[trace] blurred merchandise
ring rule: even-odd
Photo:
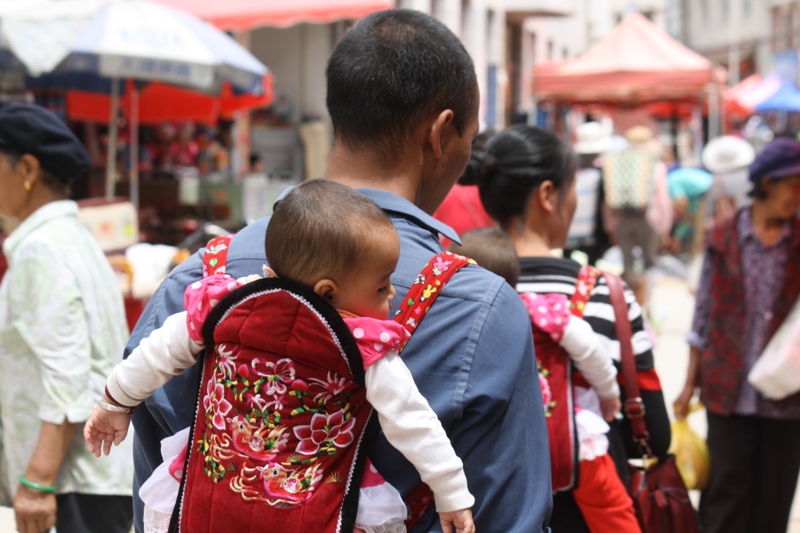
[[[775,401],[784,399],[800,390],[800,300],[799,300],[773,336],[751,370],[748,376],[748,381],[752,385],[767,398]]]
[[[676,464],[683,480],[688,490],[702,490],[707,486],[710,472],[710,460],[709,451],[705,441],[690,428],[687,417],[674,422],[671,426],[672,439],[669,452],[675,455]],[[687,415],[703,409],[703,405],[698,402],[689,407]]]
[[[104,199],[79,201],[79,220],[94,236],[102,251],[109,253],[123,250],[139,241],[138,228],[138,215],[132,203],[122,199],[108,201]]]

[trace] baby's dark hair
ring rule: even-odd
[[[357,267],[369,253],[374,239],[365,238],[383,230],[394,229],[389,217],[368,197],[349,187],[324,179],[315,179],[303,183],[289,192],[276,206],[266,232],[265,251],[270,268],[280,277],[309,286],[324,278],[339,280],[351,269]]]
[[[520,272],[520,266],[513,241],[506,233],[498,228],[484,228],[467,231],[461,237],[462,243],[461,247],[454,243],[449,246],[449,251],[470,257],[476,261],[479,265],[503,278],[514,288],[517,284]]]

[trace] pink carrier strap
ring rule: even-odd
[[[234,234],[230,234],[225,236],[217,237],[207,243],[203,257],[203,277],[207,277],[214,274],[225,274],[226,272],[228,250]]]
[[[475,265],[475,261],[466,257],[447,252],[441,252],[433,257],[424,267],[405,297],[394,317],[395,320],[404,325],[410,334],[414,333],[447,283],[455,273],[470,264]],[[407,531],[411,531],[427,512],[434,502],[433,493],[427,484],[421,483],[408,496],[405,501],[409,511],[408,518],[405,522]],[[401,354],[407,343],[407,340],[400,349]]]

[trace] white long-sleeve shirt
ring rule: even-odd
[[[596,392],[601,399],[611,399],[619,397],[620,391],[617,381],[617,371],[611,358],[605,354],[599,337],[585,320],[578,317],[572,316],[564,330],[563,336],[559,344],[566,351],[576,367]]]
[[[435,496],[437,511],[442,512],[471,508],[475,499],[469,492],[462,462],[455,452],[438,418],[418,389],[410,372],[396,352],[391,352],[365,369],[366,398],[376,411],[386,439],[415,466],[423,482],[429,485]],[[138,405],[169,380],[197,362],[197,354],[205,347],[191,339],[187,325],[187,312],[182,312],[171,316],[135,349],[127,359],[115,367],[107,382],[108,393],[119,403],[130,406]]]

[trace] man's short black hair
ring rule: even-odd
[[[377,146],[395,148],[431,114],[450,108],[454,114],[454,123],[460,135],[464,133],[476,101],[477,81],[473,61],[459,39],[442,23],[420,11],[396,9],[374,13],[359,21],[347,32],[330,57],[327,68],[327,107],[331,117],[336,138],[350,147]]]

